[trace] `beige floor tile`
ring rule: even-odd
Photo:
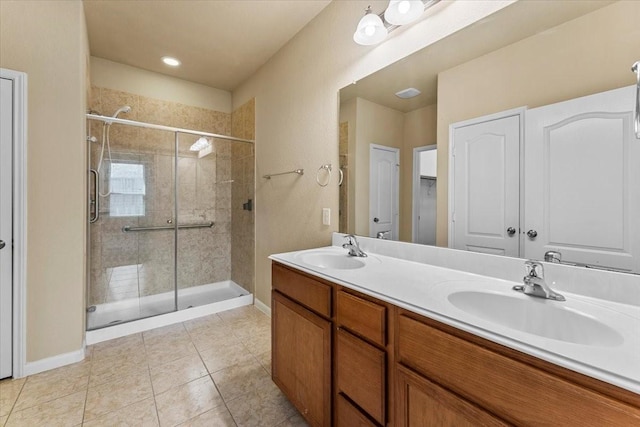
[[[92,359],[93,361],[109,357],[118,356],[122,356],[133,353],[140,352],[144,352],[144,345],[141,333],[131,335],[95,344],[92,349]]]
[[[271,351],[271,338],[270,333],[269,335],[259,336],[254,337],[242,342],[245,346],[250,352],[256,356]]]
[[[82,419],[83,409],[87,392],[85,390],[19,411],[12,411],[6,424],[7,427],[22,426],[32,427],[35,426],[74,426],[82,423]]]
[[[190,332],[194,332],[200,329],[223,324],[222,320],[217,314],[213,314],[207,316],[183,322],[185,329]]]
[[[190,336],[181,322],[177,324],[171,325],[147,331],[143,333],[143,337],[146,348],[162,345],[170,344],[175,342],[190,341]]]
[[[271,373],[271,352],[270,350],[259,354],[255,356],[256,358],[267,371],[270,375]]]
[[[153,347],[147,348],[147,361],[150,367],[156,367],[184,357],[197,354],[197,351],[194,345],[191,341],[187,342],[181,342],[183,341],[168,345],[158,345]]]
[[[287,420],[296,413],[295,409],[287,399],[281,393],[275,392],[268,393],[260,392],[252,392],[227,402],[227,405],[236,423],[240,427],[275,427]]]
[[[174,426],[180,423],[191,419],[218,406],[224,405],[222,398],[216,389],[210,377],[206,376],[183,385],[171,389],[155,397],[161,426]]]
[[[232,323],[252,318],[260,319],[267,316],[251,305],[238,308],[217,313],[220,318],[224,321],[228,323]]]
[[[271,326],[270,322],[259,321],[253,320],[248,320],[250,321],[238,322],[230,327],[234,335],[244,342],[244,341],[252,339],[256,337],[271,336]]]
[[[82,427],[110,427],[114,426],[127,427],[151,427],[159,425],[154,398],[149,398],[109,413],[105,414],[90,421],[84,423]]]
[[[209,374],[199,355],[193,354],[156,367],[151,368],[150,374],[154,392],[157,395],[162,393],[173,387],[181,385]]]
[[[4,427],[5,424],[8,419],[8,415],[3,415],[5,416],[0,416],[0,427]]]
[[[0,417],[3,416],[8,415],[15,403],[26,381],[26,378],[22,378],[20,379],[7,379],[0,381]]]
[[[141,372],[136,374],[120,378],[93,388],[89,388],[85,410],[85,421],[91,420],[108,413],[153,396],[152,388],[150,378],[148,372]]]
[[[282,423],[277,426],[279,427],[309,427],[308,423],[307,423],[301,415],[296,411],[296,414],[292,416],[286,420]]]
[[[202,352],[215,347],[219,347],[228,345],[237,344],[241,342],[231,331],[230,327],[221,323],[220,325],[213,326],[205,329],[200,329],[191,333],[192,340],[198,351]]]
[[[231,414],[225,406],[222,405],[195,417],[179,425],[179,427],[236,427],[236,425]]]
[[[66,396],[79,391],[86,390],[88,384],[90,368],[90,363],[79,363],[52,370],[28,377],[16,402],[13,410],[17,411],[45,403],[61,397]]]
[[[246,364],[233,366],[213,373],[211,375],[222,396],[226,402],[232,400],[241,395],[254,391],[266,382],[272,383],[269,375],[263,367],[255,360]]]
[[[232,344],[221,346],[216,346],[204,351],[199,352],[205,364],[208,371],[212,373],[230,367],[234,365],[250,363],[255,361],[254,357],[244,345],[240,343],[232,343]]]
[[[89,380],[89,387],[93,387],[127,376],[140,372],[147,371],[148,367],[146,359],[146,354],[143,350],[142,352],[133,352],[120,356],[115,356],[99,359],[93,362]]]

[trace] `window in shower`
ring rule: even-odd
[[[112,163],[110,170],[109,187],[111,191],[109,202],[111,216],[118,217],[145,216],[145,196],[146,192],[145,181],[145,169],[143,164],[131,163]]]

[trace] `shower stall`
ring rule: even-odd
[[[253,273],[252,257],[243,258],[242,249],[233,250],[233,245],[249,246],[253,240],[252,212],[247,212],[245,197],[252,198],[253,186],[253,163],[249,172],[243,167],[253,156],[253,141],[207,132],[137,121],[136,107],[126,105],[119,108],[111,115],[102,115],[96,111],[89,111],[87,118],[88,167],[89,171],[88,206],[87,330],[94,330],[160,315],[198,307],[200,315],[252,303]],[[207,112],[193,119],[194,128],[206,128]],[[233,264],[243,266],[234,274]]]

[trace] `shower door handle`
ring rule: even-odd
[[[99,218],[99,175],[98,171],[94,169],[90,169],[90,173],[94,175],[94,198],[89,200],[90,206],[90,214],[89,223],[95,223]],[[91,215],[91,207],[93,207],[93,215]]]

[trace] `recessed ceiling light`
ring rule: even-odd
[[[174,67],[176,67],[180,65],[182,63],[177,59],[172,57],[166,56],[165,56],[161,58],[163,62],[167,65]]]
[[[409,88],[405,89],[395,93],[395,95],[399,97],[399,98],[406,99],[411,98],[417,96],[421,94],[421,91],[415,88]]]

